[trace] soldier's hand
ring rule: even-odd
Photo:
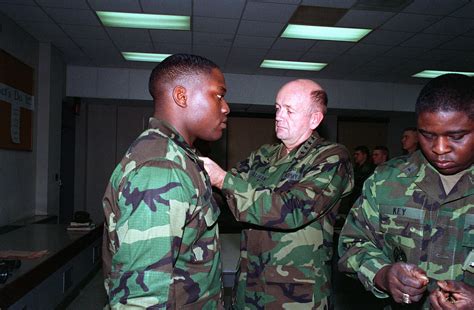
[[[414,265],[400,262],[394,264],[383,267],[375,276],[374,280],[376,287],[385,291],[391,295],[395,302],[400,303],[407,303],[418,302],[422,297],[430,280],[426,277],[426,273],[421,269]]]
[[[437,283],[439,288],[430,294],[430,299],[431,307],[436,310],[453,309],[474,309],[474,287],[468,285],[462,282],[449,280],[447,281],[438,281]]]
[[[210,178],[211,183],[212,185],[218,187],[216,188],[222,189],[222,187],[226,173],[222,168],[213,161],[207,157],[200,157],[198,158],[204,162],[204,167]]]

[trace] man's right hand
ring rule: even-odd
[[[378,271],[374,279],[376,287],[390,294],[396,303],[407,303],[418,302],[422,297],[430,280],[426,277],[426,273],[421,269],[414,265],[400,262],[384,267]]]
[[[204,167],[210,178],[211,184],[216,187],[220,189],[222,189],[222,188],[226,173],[222,168],[209,158],[207,157],[199,157],[199,159],[203,161],[204,165]]]

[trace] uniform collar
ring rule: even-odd
[[[400,167],[401,173],[398,177],[414,177],[415,179],[414,183],[425,192],[429,195],[442,200],[446,203],[467,196],[474,195],[474,164],[469,168],[457,183],[451,191],[449,195],[446,195],[438,172],[428,161],[421,151],[422,150],[418,150],[410,156],[408,161]],[[439,189],[435,190],[433,189],[436,188],[435,184],[438,184]]]
[[[149,124],[148,129],[156,132],[160,135],[171,140],[176,144],[182,148],[189,157],[195,161],[199,162],[198,157],[196,150],[188,144],[185,140],[174,127],[165,121],[151,117],[149,120]],[[202,164],[199,165],[202,166]]]

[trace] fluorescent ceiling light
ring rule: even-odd
[[[111,27],[137,28],[150,29],[186,30],[190,30],[190,16],[169,15],[151,14],[131,13],[96,11],[96,12],[104,26]]]
[[[312,26],[293,24],[289,24],[286,28],[281,37],[286,38],[305,39],[320,40],[343,41],[356,42],[358,41],[372,31],[372,29],[354,28],[333,27],[317,26]]]
[[[314,71],[318,71],[325,67],[328,64],[324,63],[304,62],[291,61],[273,60],[264,60],[260,66],[260,67],[265,68],[280,69],[301,70]]]
[[[441,75],[452,73],[461,74],[469,76],[474,76],[474,72],[467,72],[453,71],[449,71],[429,70],[425,70],[413,75],[412,76],[412,77],[425,78],[435,78]]]
[[[134,61],[155,62],[160,62],[164,60],[166,58],[172,54],[165,54],[149,53],[129,52],[122,52],[123,57],[128,61]]]

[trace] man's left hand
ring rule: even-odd
[[[447,281],[438,281],[437,283],[439,288],[430,294],[430,301],[432,308],[437,310],[454,309],[461,309],[470,310],[474,309],[474,287],[473,287],[462,282],[449,280]]]

